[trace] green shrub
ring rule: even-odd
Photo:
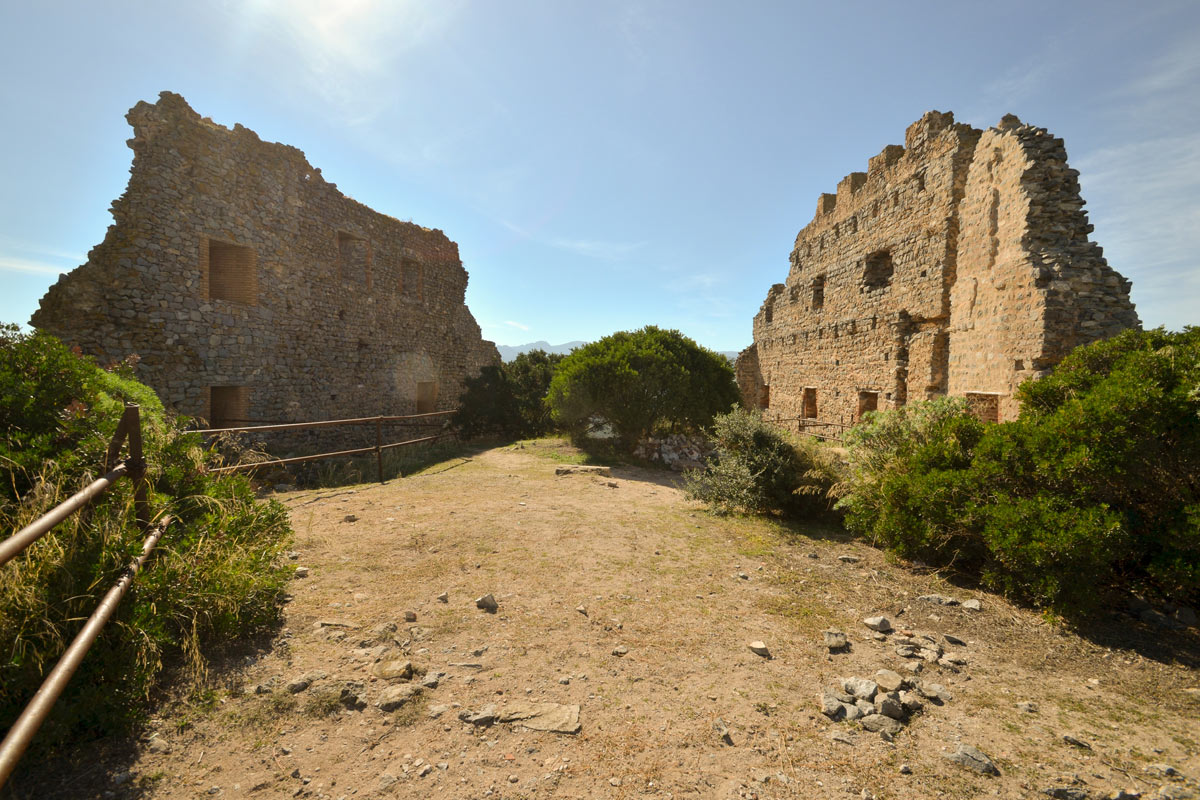
[[[875,415],[846,435],[852,474],[838,506],[846,512],[846,526],[906,555],[980,574],[985,583],[1016,598],[1068,612],[1094,608],[1108,590],[1120,587],[1152,590],[1180,600],[1200,600],[1200,412],[1200,329],[1190,328],[1181,333],[1127,331],[1115,338],[1076,349],[1050,376],[1020,386],[1021,414],[1015,422],[984,426],[971,418],[960,400],[945,399]]]
[[[736,404],[739,397],[732,368],[725,358],[675,331],[649,326],[632,332],[618,332],[574,351],[562,361],[550,384],[547,400],[553,419],[575,435],[585,432],[597,417],[611,424],[626,449],[657,429],[698,430],[710,424],[714,416]]]
[[[690,497],[704,502],[720,513],[739,511],[749,513],[783,512],[812,515],[829,509],[828,492],[838,479],[837,464],[828,451],[813,440],[799,441],[783,431],[763,421],[759,413],[735,408],[729,413],[715,416],[709,437],[714,449],[714,455],[705,469],[685,474],[685,493]]]
[[[129,366],[106,372],[44,333],[25,335],[8,325],[0,330],[0,521],[11,530],[28,524],[95,478],[126,399],[140,403],[152,508],[175,518],[152,556],[75,676],[39,737],[42,747],[62,738],[104,734],[123,727],[148,713],[148,698],[166,664],[177,663],[203,674],[206,648],[267,629],[278,621],[279,602],[292,570],[280,564],[280,555],[292,537],[286,510],[276,502],[258,503],[245,476],[211,476],[203,470],[208,455],[197,436],[183,433],[184,419],[169,419],[151,390],[131,379]],[[133,521],[132,481],[120,480],[98,502],[65,521],[0,570],[0,725],[9,726],[98,601],[141,548],[143,536]]]

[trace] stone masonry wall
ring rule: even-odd
[[[802,428],[818,423],[853,424],[868,410],[891,408],[949,393],[967,397],[982,415],[1008,420],[1017,414],[1013,392],[1020,381],[1047,369],[1078,344],[1108,336],[1139,323],[1128,297],[1129,283],[1108,267],[1089,234],[1075,172],[1067,167],[1062,141],[1010,117],[986,133],[955,122],[951,113],[929,112],[907,129],[904,147],[891,145],[869,160],[867,173],[852,173],[839,183],[836,194],[821,195],[814,220],[797,235],[786,283],[773,285],[754,320],[754,344],[739,356],[737,372],[745,403]]]
[[[139,355],[138,375],[179,412],[232,423],[237,416],[256,421],[301,421],[453,408],[465,377],[500,359],[493,344],[484,340],[464,301],[467,278],[454,243],[443,234],[375,212],[340,193],[296,148],[264,141],[240,124],[230,130],[196,114],[179,95],[163,92],[156,104],[139,103],[126,116],[136,133],[129,143],[135,154],[128,189],[111,207],[115,222],[85,264],[62,278],[45,296],[31,323],[108,362]]]

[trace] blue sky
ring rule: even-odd
[[[486,336],[502,344],[594,338],[647,324],[676,328],[715,350],[737,350],[750,343],[752,318],[771,284],[785,279],[793,238],[814,214],[817,197],[890,143],[902,143],[905,127],[930,109],[953,111],[958,120],[986,128],[1010,111],[1065,138],[1096,233],[1111,265],[1133,280],[1133,299],[1146,326],[1200,324],[1200,2],[965,2],[652,2],[319,0],[3,2],[0,8],[0,176],[0,320],[25,323],[55,276],[83,262],[111,221],[107,207],[124,189],[131,160],[125,111],[165,89],[181,93],[200,114],[300,148],[342,191],[384,213],[443,230],[457,242],[470,278],[467,300]]]

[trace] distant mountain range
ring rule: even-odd
[[[573,341],[562,344],[552,345],[544,340],[515,346],[503,345],[496,346],[504,362],[512,361],[517,355],[534,350],[542,350],[548,353],[568,354],[573,350],[588,343],[583,341]],[[732,362],[738,355],[737,351],[715,351],[725,356]]]
[[[581,341],[573,341],[557,345],[552,345],[545,341],[534,342],[515,346],[497,345],[498,350],[504,362],[512,361],[518,354],[540,349],[549,354],[559,353],[566,354],[588,342]]]

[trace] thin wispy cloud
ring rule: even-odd
[[[576,239],[560,237],[536,235],[508,221],[500,221],[504,227],[526,240],[546,246],[570,252],[583,257],[606,261],[623,261],[645,246],[647,242],[627,242],[586,239]]]
[[[13,258],[0,257],[0,271],[45,275],[59,275],[70,271],[74,267],[65,267],[44,262]]]
[[[504,325],[523,331],[529,331],[530,327],[515,321],[507,320],[503,322]]]

